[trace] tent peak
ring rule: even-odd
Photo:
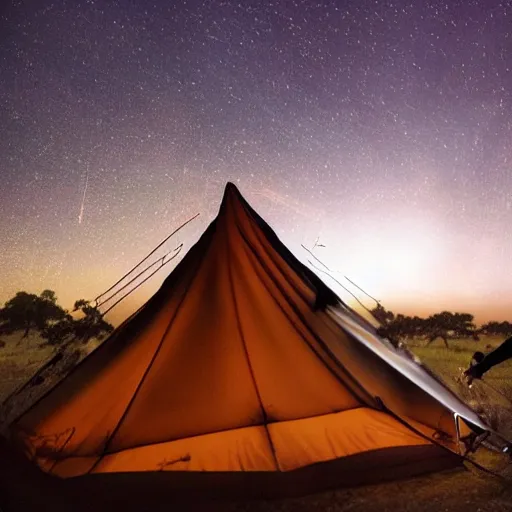
[[[224,192],[220,207],[220,211],[225,211],[229,204],[233,205],[243,203],[245,202],[243,196],[237,186],[232,182],[228,181],[225,186]]]
[[[234,195],[240,196],[241,194],[238,188],[233,182],[229,181],[226,184],[224,192],[224,198],[229,195],[232,194],[236,194]]]

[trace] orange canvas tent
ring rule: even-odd
[[[160,500],[168,493],[231,497],[292,495],[313,492],[325,488],[377,481],[450,467],[462,463],[459,441],[475,427],[485,429],[478,417],[439,382],[376,335],[372,328],[345,305],[315,274],[297,260],[231,183],[227,185],[218,216],[163,284],[156,294],[61,382],[11,425],[11,437],[23,445],[26,454],[45,472],[100,491],[132,503],[131,491]],[[329,308],[315,307],[319,297]]]

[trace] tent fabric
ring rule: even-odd
[[[92,473],[157,470],[180,471],[212,471],[221,472],[244,471],[289,471],[310,465],[356,454],[386,448],[429,445],[428,440],[416,434],[385,413],[366,408],[357,408],[349,411],[304,419],[272,423],[267,426],[254,426],[203,435],[164,443],[148,445],[106,455],[101,458],[88,456],[64,458],[56,463],[51,457],[42,467],[58,476],[79,476],[93,467]],[[417,423],[416,427],[428,435],[430,431]]]
[[[453,410],[360,340],[361,331],[375,344],[376,336],[354,321],[354,314],[315,274],[297,260],[231,183],[227,185],[218,216],[162,285],[158,292],[133,316],[56,387],[11,425],[11,433],[43,471],[63,478],[123,473],[171,473],[205,480],[204,474],[232,474],[247,473],[275,475],[304,471],[338,461],[346,469],[339,471],[336,486],[350,481],[350,461],[366,460],[377,466],[371,471],[384,477],[387,468],[399,464],[410,475],[422,469],[459,463],[456,425]],[[318,307],[318,296],[327,305],[339,304],[337,315]],[[382,410],[382,402],[393,414]],[[338,317],[346,315],[345,325]]]
[[[371,482],[379,482],[453,467],[454,455],[433,445],[422,445],[384,449],[349,456],[287,472],[255,471],[215,472],[168,471],[148,472],[96,473],[75,478],[56,478],[42,471],[18,451],[11,443],[7,443],[0,436],[0,506],[6,510],[29,511],[84,511],[109,512],[113,510],[166,512],[172,509],[185,510],[226,511],[226,502],[232,503],[252,499],[267,499],[298,496],[341,485],[345,486]]]

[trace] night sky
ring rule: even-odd
[[[67,308],[77,298],[91,299],[103,291],[183,221],[199,212],[200,216],[162,249],[166,252],[182,242],[186,252],[216,214],[226,181],[234,181],[248,200],[299,258],[308,261],[301,244],[312,247],[317,237],[323,246],[313,251],[342,281],[345,274],[396,312],[426,314],[447,309],[474,313],[478,321],[512,319],[512,8],[508,2],[490,1],[262,1],[62,1],[14,3],[0,12],[0,303],[20,289],[36,293],[51,287]],[[157,289],[172,263],[117,309],[116,322]],[[328,277],[320,274],[345,299],[351,298]]]

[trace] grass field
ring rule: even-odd
[[[504,340],[501,338],[485,338],[477,342],[470,339],[450,341],[450,348],[446,349],[441,339],[427,347],[423,342],[409,342],[409,348],[431,369],[443,380],[445,384],[476,410],[485,417],[489,424],[512,439],[512,360],[504,363],[489,371],[482,381],[475,380],[471,389],[457,381],[461,368],[467,368],[473,353],[478,350],[486,353],[499,345]]]
[[[472,511],[488,512],[512,510],[512,462],[505,456],[482,448],[474,457],[479,463],[503,476],[503,480],[484,474],[467,463],[466,469],[446,472],[385,484],[368,486],[319,494],[299,499],[274,502],[239,503],[228,506],[225,510],[235,512],[295,512],[318,511],[340,512],[344,511],[361,512],[376,510],[380,512],[420,511]],[[502,432],[512,438],[512,377],[512,361],[490,371],[483,382],[476,381],[470,391],[456,381],[460,368],[466,368],[474,351],[479,350],[487,352],[503,340],[498,338],[488,338],[477,342],[470,340],[451,341],[447,350],[440,339],[427,347],[423,341],[409,342],[409,348],[453,390],[485,416]],[[51,349],[39,349],[40,342],[36,336],[20,341],[18,336],[2,337],[6,344],[0,351],[0,400],[2,400],[33,373],[41,363],[51,355]],[[22,407],[28,404],[18,404]]]

